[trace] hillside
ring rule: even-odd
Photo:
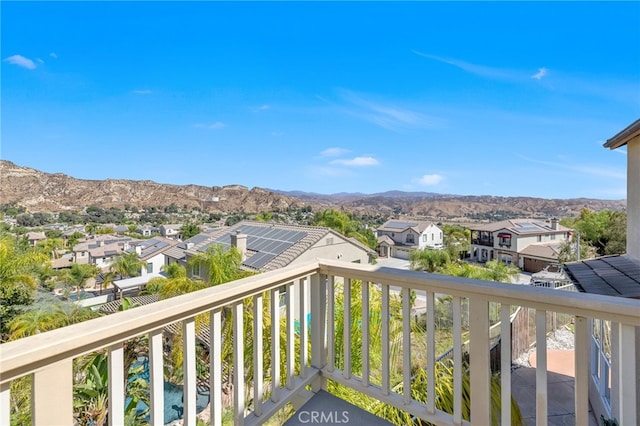
[[[300,207],[304,205],[299,199],[258,188],[249,188],[239,185],[205,187],[197,185],[181,185],[161,184],[151,181],[137,181],[117,179],[97,180],[82,180],[58,173],[54,174],[44,173],[34,169],[19,166],[4,160],[0,160],[0,198],[2,203],[16,202],[32,212],[39,211],[55,212],[69,210],[78,210],[91,205],[97,205],[104,208],[113,207],[123,208],[125,204],[141,207],[147,206],[152,207],[175,205],[190,208],[197,207],[213,213],[248,212],[283,210],[292,207]]]
[[[314,209],[337,208],[367,216],[426,218],[436,220],[457,220],[461,221],[498,220],[508,217],[559,217],[576,216],[584,207],[594,210],[610,209],[614,210],[625,209],[626,200],[572,199],[548,199],[528,197],[460,196],[429,193],[393,191],[375,194],[352,194],[344,193],[329,195],[308,193],[300,191],[286,192],[255,187],[251,189],[241,185],[213,186],[159,184],[152,181],[136,181],[119,179],[95,180],[82,180],[58,173],[54,174],[44,173],[28,167],[22,167],[8,161],[0,160],[0,203],[15,202],[27,208],[30,212],[43,211],[55,212],[69,210],[78,210],[91,205],[123,208],[126,204],[139,207],[156,207],[172,205],[194,207],[213,213],[248,213],[264,211],[279,211],[311,205]]]

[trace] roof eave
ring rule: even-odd
[[[640,118],[634,122],[605,142],[603,146],[610,149],[616,149],[625,145],[631,140],[636,137],[640,137]]]

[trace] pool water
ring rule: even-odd
[[[164,381],[164,423],[166,424],[183,418],[184,409],[183,402],[183,386]],[[209,403],[209,390],[198,389],[196,396],[196,412],[199,413],[204,410]],[[144,368],[142,372],[136,376],[132,377],[129,381],[139,378],[149,381],[148,358],[142,358],[131,367],[134,368],[142,364]],[[143,401],[139,401],[137,407],[137,412],[141,414],[149,407]],[[125,406],[132,400],[128,397],[125,402]],[[149,421],[148,416],[145,420]]]

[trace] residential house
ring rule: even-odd
[[[333,259],[347,262],[369,264],[375,256],[375,252],[355,239],[345,237],[329,228],[322,227],[243,221],[233,226],[210,230],[204,238],[200,238],[199,242],[193,239],[187,243],[190,247],[185,250],[186,261],[195,254],[206,251],[211,245],[218,244],[227,249],[233,246],[237,247],[243,255],[242,268],[251,271],[267,271],[307,262],[318,258]]]
[[[183,225],[181,224],[164,224],[159,227],[160,234],[164,237],[172,239],[181,240],[182,238],[181,233],[180,235],[180,230]]]
[[[412,250],[428,248],[438,249],[443,247],[443,231],[438,226],[431,222],[423,221],[399,220],[394,220],[388,221],[378,228],[376,233],[378,240],[378,254],[383,257],[393,257],[405,259],[409,259],[409,254]]]
[[[162,268],[166,263],[164,253],[173,247],[179,244],[179,242],[175,240],[159,236],[138,242],[133,245],[133,249],[138,255],[140,260],[144,261],[146,264],[141,271],[141,276],[152,274],[156,274],[160,272]]]
[[[137,228],[137,232],[141,234],[144,237],[151,237],[154,232],[158,232],[158,229],[153,227],[149,225],[142,225],[144,226],[140,226]]]
[[[93,264],[102,269],[107,268],[111,263],[113,258],[127,251],[134,240],[129,237],[121,237],[107,234],[90,237],[80,240],[73,248],[75,262],[81,264]]]
[[[470,259],[475,261],[484,262],[494,260],[499,260],[509,264],[513,264],[528,272],[539,272],[551,263],[557,263],[561,244],[571,238],[573,230],[560,225],[556,219],[552,219],[548,222],[535,219],[511,219],[498,222],[470,226],[471,236]]]
[[[27,238],[28,242],[31,247],[35,247],[38,241],[42,241],[47,239],[45,238],[47,238],[45,234],[41,232],[28,232],[27,234]]]

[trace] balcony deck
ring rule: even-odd
[[[535,423],[543,426],[553,422],[555,388],[547,350],[548,313],[556,312],[573,317],[575,378],[572,392],[567,387],[562,394],[573,393],[575,424],[588,425],[591,418],[588,390],[594,371],[589,358],[595,343],[590,336],[595,321],[608,321],[619,337],[620,345],[612,350],[610,371],[613,415],[621,425],[637,424],[635,330],[640,324],[640,301],[620,298],[488,282],[373,266],[324,260],[271,272],[0,345],[0,424],[11,424],[11,382],[25,376],[32,377],[31,422],[38,425],[73,424],[73,359],[102,350],[108,354],[109,378],[109,424],[124,425],[125,381],[123,342],[143,336],[148,342],[151,424],[163,425],[164,343],[163,328],[175,323],[181,324],[184,380],[184,424],[196,424],[196,390],[202,379],[196,371],[196,317],[208,319],[210,365],[207,374],[211,397],[210,416],[212,425],[222,425],[223,410],[230,410],[235,425],[263,424],[286,406],[298,411],[318,393],[340,385],[410,417],[441,425],[490,424],[492,419],[504,424],[512,424],[511,398],[517,393],[517,374],[511,373],[512,350],[518,345],[511,335],[513,308],[526,307],[532,315],[536,345],[535,392]],[[444,368],[437,361],[435,334],[436,294],[451,296],[453,345],[450,363],[451,407],[445,411],[439,404]],[[425,335],[413,333],[413,295],[426,302]],[[502,373],[494,380],[492,337],[496,329],[501,338],[497,367]],[[494,406],[491,389],[499,385],[501,408]],[[231,405],[223,405],[222,387],[232,390]],[[492,325],[491,312],[497,313],[501,322]],[[281,291],[286,291],[285,305],[280,307]]]

